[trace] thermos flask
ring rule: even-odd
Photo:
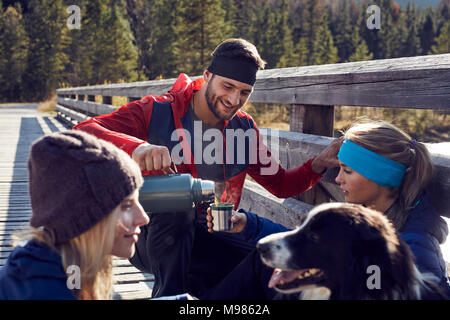
[[[189,211],[198,203],[214,201],[214,182],[212,181],[194,178],[189,174],[168,174],[164,175],[144,176],[144,181],[143,185],[139,191],[139,201],[146,212],[156,213],[169,212],[178,212]]]

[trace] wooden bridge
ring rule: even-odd
[[[265,70],[259,72],[251,101],[268,103],[289,104],[291,113],[290,131],[268,130],[264,132],[271,150],[285,168],[293,168],[320,152],[332,140],[334,124],[334,106],[342,105],[349,106],[427,109],[450,111],[450,54],[316,66]],[[26,162],[30,143],[44,133],[65,129],[52,117],[37,113],[30,108],[0,108],[0,140],[1,144],[0,167],[0,265],[2,265],[11,249],[10,244],[11,233],[28,222],[30,209],[27,193]],[[57,117],[69,127],[92,116],[110,113],[118,107],[112,105],[113,97],[126,97],[129,102],[151,94],[162,94],[172,87],[175,79],[59,89],[57,93]],[[289,227],[297,225],[301,216],[315,204],[330,201],[342,201],[343,197],[334,180],[337,174],[337,170],[329,170],[320,183],[308,192],[295,198],[283,199],[276,198],[257,184],[247,180],[240,206]],[[437,170],[436,178],[431,187],[432,200],[442,216],[450,217],[450,142],[428,146]],[[115,298],[129,299],[150,297],[153,276],[140,273],[125,260],[115,260],[114,273],[117,281]],[[442,247],[446,261],[450,261],[450,246],[448,242]]]

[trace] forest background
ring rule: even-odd
[[[265,69],[299,66],[327,64],[445,53],[450,53],[450,0],[416,1],[369,0],[183,0],[2,0],[0,8],[0,102],[41,101],[51,100],[57,88],[172,78],[183,72],[191,76],[199,76],[209,63],[211,51],[223,40],[230,37],[242,37],[255,44],[267,65]],[[337,106],[335,110],[335,130],[343,129],[357,117],[366,116],[372,119],[385,119],[400,126],[416,138],[428,142],[450,141],[450,119],[448,111],[397,109]],[[289,107],[284,105],[249,104],[245,107],[260,126],[289,130]],[[379,6],[381,15],[380,29],[367,28],[368,6],[373,4]],[[73,5],[80,7],[80,25],[75,27],[68,22],[73,12],[66,10]],[[112,102],[119,106],[127,101],[118,97]]]

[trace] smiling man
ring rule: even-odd
[[[211,63],[201,78],[193,81],[181,73],[171,90],[160,96],[147,96],[139,101],[131,102],[111,114],[96,117],[79,124],[74,128],[86,131],[111,142],[128,153],[139,165],[144,174],[188,173],[197,178],[212,180],[225,186],[221,201],[231,202],[238,208],[246,175],[247,174],[277,197],[286,198],[302,193],[318,182],[326,168],[337,166],[337,153],[341,144],[334,142],[320,154],[297,168],[286,170],[282,168],[262,141],[262,136],[252,118],[241,110],[251,95],[256,79],[257,71],[264,68],[265,64],[254,45],[243,39],[228,39],[219,45],[212,54]],[[150,213],[150,223],[141,232],[134,257],[130,260],[138,269],[155,274],[154,297],[173,295],[189,291],[195,295],[200,295],[231,271],[254,247],[244,242],[235,234],[223,233],[208,233],[205,218],[205,208],[186,213]],[[214,150],[213,162],[202,159],[203,151]],[[220,133],[220,137],[207,139],[209,130]],[[255,139],[251,139],[252,135],[240,134],[253,131]],[[263,170],[269,167],[275,170]]]

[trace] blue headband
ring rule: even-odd
[[[358,145],[349,140],[345,140],[342,145],[338,154],[338,159],[344,163],[344,164],[370,180],[383,187],[400,187],[404,174],[406,170],[406,166],[402,164],[382,156]]]

